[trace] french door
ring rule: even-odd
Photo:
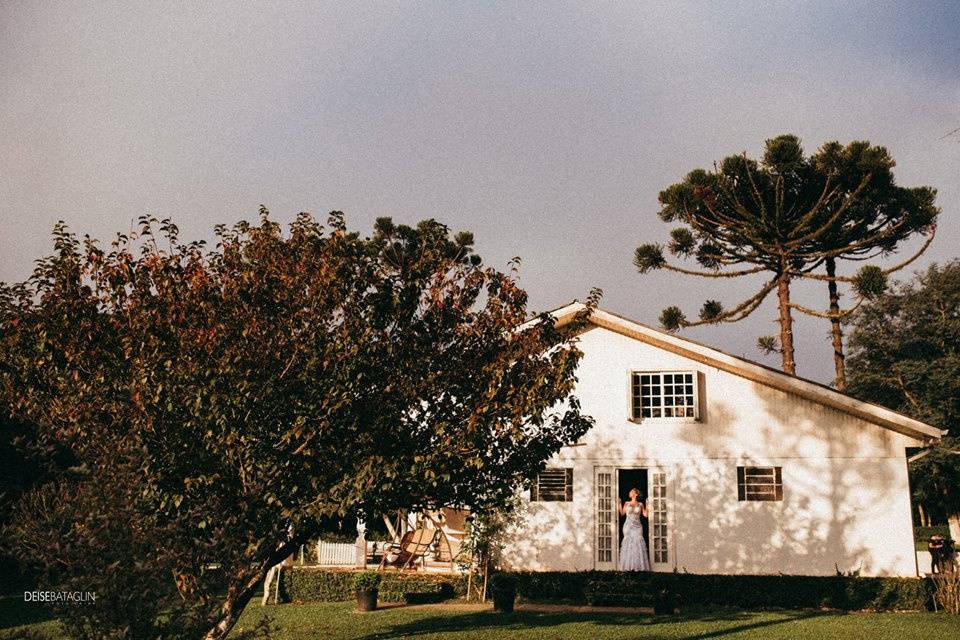
[[[616,509],[619,480],[617,467],[608,466],[595,467],[594,515],[595,519],[594,536],[594,565],[597,570],[613,570],[617,569],[619,546],[619,519]],[[646,499],[649,512],[648,527],[649,547],[648,551],[653,571],[670,571],[675,564],[670,547],[671,531],[667,479],[667,473],[661,468],[648,468],[649,494]]]
[[[612,570],[616,568],[619,537],[617,532],[618,518],[616,511],[616,467],[595,467],[595,538],[594,542],[595,552],[595,568],[599,570]]]
[[[649,528],[650,558],[654,570],[670,571],[672,559],[669,547],[670,534],[666,474],[662,469],[654,469],[650,471],[649,480],[650,495],[647,500],[649,515],[648,524]]]

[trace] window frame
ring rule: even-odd
[[[628,411],[628,420],[635,423],[652,422],[695,422],[700,421],[702,415],[701,406],[701,391],[700,372],[694,369],[680,370],[649,370],[633,369],[628,372],[627,381]],[[636,399],[642,400],[642,378],[635,385],[634,378],[641,376],[661,376],[657,385],[661,392],[658,398],[662,401],[664,397],[662,391],[666,384],[663,380],[662,375],[690,375],[692,382],[692,394],[681,394],[685,396],[691,395],[692,399],[693,416],[652,416],[644,417],[642,403],[639,409],[639,417],[637,413]],[[640,389],[640,396],[634,394],[635,387]],[[678,405],[671,405],[670,409],[676,409]],[[676,393],[667,397],[677,397]],[[660,410],[665,409],[661,403]]]
[[[737,465],[737,492],[738,502],[783,502],[782,466]],[[752,497],[746,489],[751,485],[766,487],[772,487],[772,494],[768,497],[764,494],[754,493]],[[772,483],[752,482],[747,481],[748,477],[757,478],[771,474],[765,473],[756,473],[756,471],[772,472]],[[753,474],[748,474],[746,470],[754,470]]]
[[[573,502],[573,467],[548,467],[538,474],[531,485],[529,498],[530,502]],[[563,481],[563,490],[564,494],[562,498],[555,497],[555,494],[548,493],[548,497],[544,497],[540,485],[540,481],[541,475],[546,472],[563,472],[564,476]]]

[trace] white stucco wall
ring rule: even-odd
[[[577,392],[584,412],[594,417],[596,424],[577,446],[564,448],[547,466],[574,467],[574,501],[527,503],[522,506],[521,523],[507,544],[503,560],[511,567],[538,570],[584,570],[596,568],[594,472],[597,467],[658,469],[667,473],[670,561],[656,570],[684,570],[696,573],[776,573],[822,575],[857,569],[864,575],[916,575],[905,449],[917,441],[863,420],[694,361],[603,328],[592,328],[580,337],[584,357],[579,367]],[[697,371],[701,375],[700,421],[648,420],[638,424],[629,420],[629,373],[638,370]],[[737,498],[736,466],[782,466],[783,502],[740,502]]]

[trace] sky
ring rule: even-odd
[[[764,140],[783,133],[796,133],[810,152],[827,140],[869,140],[890,149],[900,185],[934,185],[942,212],[937,238],[916,268],[960,256],[960,135],[945,135],[960,126],[960,3],[956,2],[849,2],[403,3],[270,3],[8,2],[0,4],[0,282],[28,278],[34,260],[52,251],[50,233],[57,219],[106,242],[142,214],[174,218],[185,239],[212,238],[213,225],[254,218],[263,203],[277,221],[290,222],[299,210],[321,216],[342,209],[351,228],[367,233],[379,215],[409,224],[427,217],[475,234],[477,250],[488,263],[503,269],[514,255],[522,258],[520,276],[534,311],[555,308],[600,286],[605,308],[655,326],[662,307],[677,303],[693,318],[706,296],[732,304],[749,295],[758,282],[720,282],[660,273],[639,275],[631,263],[636,245],[665,240],[671,227],[658,219],[657,193],[689,172],[732,153],[759,154]],[[754,347],[757,336],[776,332],[776,310],[770,301],[742,323],[685,330],[682,334],[745,357],[777,366],[778,356],[763,356]],[[823,382],[832,380],[832,353],[825,321],[798,317],[796,331],[798,374]],[[796,286],[795,299],[821,307],[825,296],[815,284]]]

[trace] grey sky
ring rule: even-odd
[[[427,216],[475,232],[480,253],[501,268],[512,255],[523,256],[522,279],[535,309],[551,308],[600,286],[605,290],[604,306],[654,325],[663,305],[676,302],[694,316],[705,294],[732,303],[749,290],[743,285],[635,273],[630,260],[637,243],[665,239],[670,227],[657,219],[657,192],[692,169],[742,149],[755,154],[765,138],[787,132],[799,134],[810,151],[827,139],[868,139],[892,150],[901,184],[937,186],[943,214],[937,241],[919,266],[957,256],[960,243],[960,139],[938,139],[960,125],[960,3],[839,3],[498,3],[208,3],[190,10],[173,3],[2,3],[0,19],[0,280],[21,280],[50,248],[49,232],[57,218],[106,241],[142,213],[174,217],[187,238],[210,237],[213,224],[254,216],[261,202],[284,222],[300,211],[345,210],[351,227],[366,231],[380,214],[408,223]],[[768,304],[744,324],[691,330],[688,335],[755,360],[755,337],[774,330],[774,309]],[[832,368],[825,324],[799,320],[798,359],[800,374],[828,382]],[[821,303],[817,288],[799,294],[802,301]]]

